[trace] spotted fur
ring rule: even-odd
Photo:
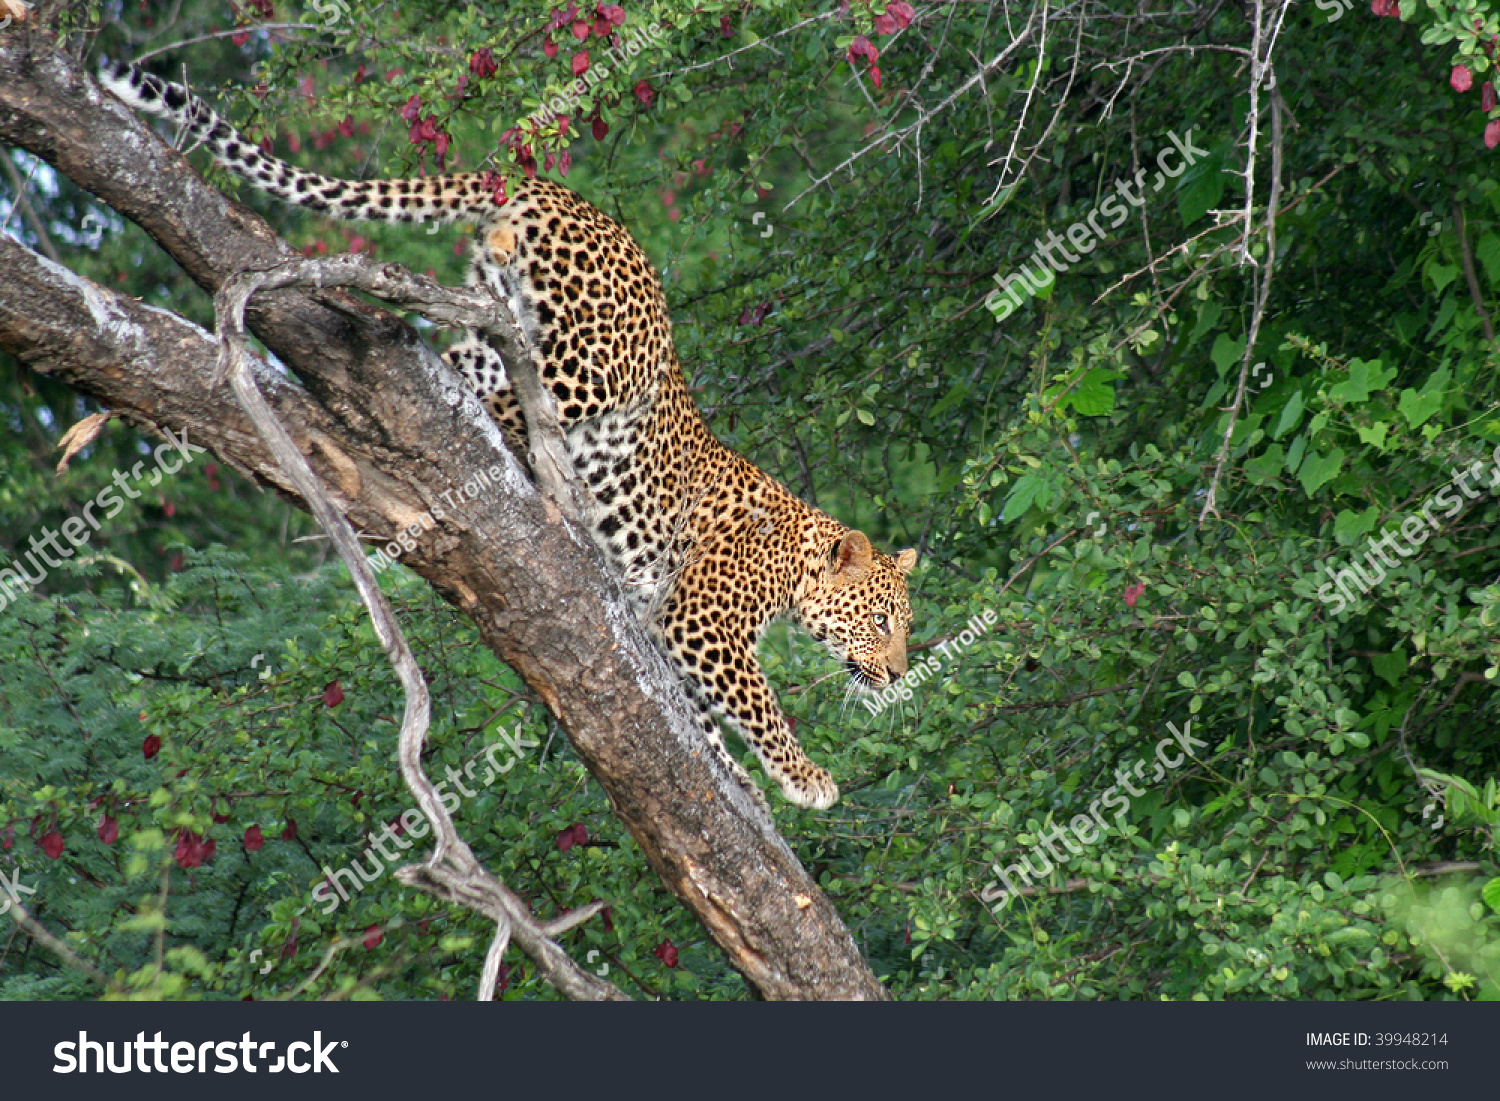
[[[355,182],[317,175],[268,156],[185,89],[126,65],[104,72],[104,84],[131,106],[173,121],[231,172],[284,201],[347,220],[477,223],[468,281],[487,286],[509,303],[524,332],[539,376],[554,401],[576,471],[590,486],[597,504],[590,524],[637,609],[682,675],[711,747],[758,800],[759,790],[723,746],[720,720],[737,732],[793,804],[825,809],[839,798],[833,778],[804,754],[759,665],[755,647],[766,626],[779,616],[799,623],[845,662],[858,688],[886,686],[907,671],[906,642],[911,616],[906,579],[917,558],[911,549],[892,557],[875,551],[867,537],[797,499],[779,483],[713,437],[693,401],[677,359],[665,297],[652,264],[624,228],[573,192],[544,178],[523,181],[498,202],[494,177],[485,173]],[[494,414],[513,452],[525,455],[525,422],[499,357],[482,341],[468,334],[443,353]]]

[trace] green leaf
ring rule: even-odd
[[[1329,389],[1329,399],[1347,403],[1361,403],[1367,401],[1371,393],[1381,390],[1394,378],[1397,372],[1394,368],[1387,370],[1382,368],[1380,360],[1364,361],[1356,359],[1349,362],[1347,379]]]
[[[1403,651],[1398,650],[1388,654],[1376,655],[1371,658],[1372,667],[1375,673],[1394,687],[1399,687],[1399,682],[1408,669],[1408,660]]]
[[[1446,366],[1440,368],[1429,378],[1420,391],[1403,389],[1398,408],[1412,429],[1418,427],[1439,411],[1443,402],[1444,394],[1449,378],[1450,372]]]
[[[1304,409],[1302,390],[1295,391],[1283,409],[1282,414],[1272,435],[1273,440],[1280,440],[1300,422]]]
[[[875,416],[870,411],[860,408],[855,411],[856,416],[860,422],[868,426],[873,426],[876,422]]]
[[[1374,446],[1383,453],[1386,449],[1385,442],[1389,427],[1389,422],[1381,421],[1371,426],[1358,426],[1357,430],[1362,443]]]
[[[1484,900],[1493,911],[1500,912],[1500,876],[1489,880],[1483,888],[1481,893]]]
[[[1044,475],[1033,472],[1022,476],[1015,484],[1007,497],[1002,513],[1002,519],[1008,522],[1017,520],[1035,505],[1042,508],[1046,507],[1053,495],[1053,488]]]
[[[1436,292],[1441,293],[1445,287],[1455,279],[1460,269],[1456,266],[1445,265],[1434,258],[1429,260],[1424,269],[1424,274],[1432,283]]]
[[[1362,512],[1356,512],[1347,509],[1339,511],[1335,524],[1335,536],[1342,545],[1351,545],[1361,536],[1373,529],[1378,519],[1379,506],[1372,506]]]
[[[1219,204],[1224,193],[1226,178],[1223,168],[1227,146],[1220,144],[1209,155],[1186,169],[1177,181],[1177,203],[1183,226],[1189,226]]]
[[[1301,465],[1298,477],[1306,493],[1310,496],[1339,473],[1344,464],[1345,454],[1341,448],[1336,448],[1327,455],[1315,452],[1308,456]]]
[[[1281,444],[1277,443],[1269,446],[1262,455],[1245,463],[1245,471],[1252,484],[1263,485],[1275,480],[1282,471],[1285,458],[1284,449]]]
[[[1218,373],[1222,377],[1232,364],[1239,362],[1243,356],[1244,340],[1233,340],[1221,332],[1217,337],[1209,356],[1218,369]]]
[[[1305,434],[1297,437],[1293,442],[1287,454],[1285,466],[1286,473],[1295,475],[1302,462],[1307,444],[1307,438]]]

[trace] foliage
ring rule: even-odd
[[[1500,192],[1489,163],[1493,16],[1485,3],[1293,7],[1274,45],[1275,86],[1259,88],[1253,164],[1246,58],[1225,50],[1176,50],[1184,39],[1251,48],[1243,12],[1207,7],[1144,19],[1067,16],[974,80],[1043,7],[850,5],[810,17],[789,5],[646,2],[613,13],[318,0],[307,33],[270,31],[289,5],[251,4],[230,33],[216,4],[187,2],[171,26],[106,27],[102,50],[131,53],[223,31],[168,55],[295,161],[330,172],[549,168],[627,224],[663,270],[684,360],[717,432],[795,490],[886,547],[920,545],[913,649],[936,669],[885,708],[842,695],[835,661],[783,630],[764,643],[767,669],[812,756],[832,767],[845,799],[822,815],[777,804],[778,821],[896,995],[908,998],[1500,998],[1500,887],[1495,860],[1500,506],[1486,476],[1469,496],[1452,485],[1500,444],[1492,315],[1500,285]],[[382,877],[326,916],[310,892],[409,805],[393,768],[395,688],[339,567],[323,565],[306,518],[197,463],[94,538],[141,577],[133,590],[95,560],[0,611],[0,855],[38,892],[22,901],[133,996],[455,998],[473,990],[483,927]],[[658,881],[537,703],[457,618],[399,569],[386,576],[438,700],[431,768],[463,767],[505,730],[542,744],[462,805],[459,821],[479,855],[545,913],[608,898],[611,913],[568,934],[569,949],[641,996],[743,998],[748,991]],[[0,515],[10,558],[140,454],[140,440],[116,423],[56,479],[46,452],[88,405],[11,362],[0,400],[9,424]],[[205,322],[204,299],[138,231],[103,213],[98,234],[77,231],[92,200],[18,153],[12,159],[53,245],[74,270]],[[1053,232],[1064,235],[1171,145],[1173,133],[1209,150],[1000,321],[983,299]],[[1133,797],[1118,823],[1001,907],[987,887],[1116,783],[1116,769],[1150,757],[1172,722],[1206,744]],[[448,235],[338,225],[249,196],[295,246],[359,247],[456,280],[463,246]],[[1333,607],[1333,576],[1445,490],[1463,501],[1372,587]],[[567,120],[529,126],[587,48],[598,65],[610,33],[654,22],[666,32],[595,84]],[[6,944],[0,997],[84,997],[92,991],[34,943]],[[1273,143],[1282,171],[1274,247],[1266,232]],[[505,997],[555,996],[517,968]]]

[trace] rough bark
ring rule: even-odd
[[[706,751],[677,678],[626,608],[592,541],[569,525],[524,476],[478,405],[404,322],[344,292],[288,289],[256,296],[248,313],[250,329],[296,373],[296,382],[262,368],[256,383],[355,529],[386,539],[438,505],[447,517],[401,560],[476,623],[484,643],[516,670],[549,706],[665,884],[697,915],[737,969],[765,999],[886,997],[833,908],[766,819]],[[253,479],[297,500],[257,433],[223,391],[210,388],[218,348],[212,336],[182,319],[88,282],[9,239],[0,240],[0,346],[149,431],[180,430]],[[216,191],[51,43],[19,28],[0,32],[0,142],[29,150],[141,226],[209,292],[239,271],[267,267],[292,255],[262,220]],[[506,473],[499,490],[450,509],[441,500],[475,472],[499,464]]]

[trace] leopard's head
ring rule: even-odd
[[[906,577],[916,563],[916,551],[909,548],[892,557],[875,551],[869,539],[860,531],[850,531],[832,545],[826,556],[817,565],[797,609],[800,623],[844,662],[858,688],[878,689],[899,679],[908,669],[906,645],[912,615]]]

